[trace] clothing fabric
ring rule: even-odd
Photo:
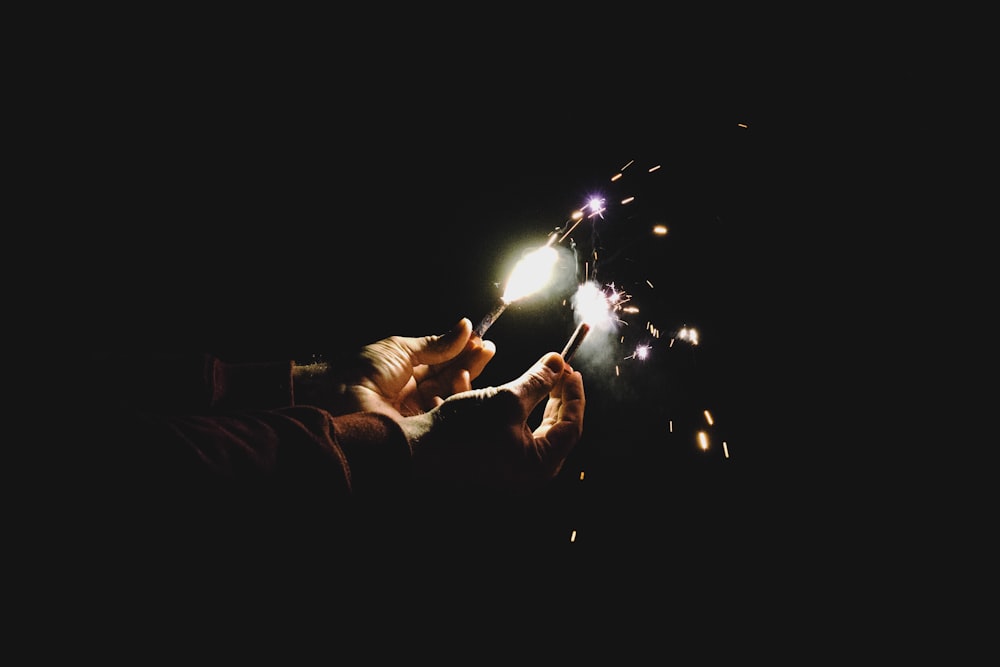
[[[64,436],[61,467],[66,476],[56,481],[56,493],[73,531],[83,543],[93,539],[155,539],[158,543],[189,544],[248,539],[255,541],[321,536],[333,540],[375,513],[389,515],[410,487],[411,453],[403,432],[390,417],[372,412],[335,415],[317,406],[296,404],[291,361],[230,362],[214,354],[96,357],[79,369],[78,409],[73,411],[72,432]]]

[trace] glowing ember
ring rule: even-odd
[[[687,327],[682,327],[677,334],[677,338],[687,341],[696,346],[699,342],[699,338],[698,331],[695,329]]]
[[[703,431],[699,431],[697,435],[700,446],[702,450],[707,450],[709,446],[708,437],[707,433]]]

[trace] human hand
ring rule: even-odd
[[[477,378],[496,352],[493,343],[472,335],[472,322],[464,317],[446,334],[420,337],[392,336],[365,346],[353,360],[342,368],[331,368],[325,382],[334,389],[326,407],[337,414],[361,411],[381,412],[397,419],[422,413],[432,409],[453,394],[470,390],[472,380]]]
[[[567,364],[559,354],[552,352],[545,355],[517,379],[498,386],[466,391],[452,395],[428,412],[401,421],[412,447],[415,474],[420,478],[504,489],[515,492],[534,488],[558,475],[568,456],[581,438],[586,403],[582,375]],[[532,429],[526,422],[542,400],[546,401],[540,424]]]

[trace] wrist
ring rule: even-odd
[[[418,414],[411,416],[401,417],[396,420],[400,427],[410,447],[411,453],[416,453],[419,449],[421,444],[430,432],[434,422],[435,416],[435,411]]]
[[[295,363],[292,368],[293,400],[295,405],[310,405],[324,409],[334,413],[339,413],[338,407],[342,402],[347,387],[335,377],[332,367],[324,361],[317,361],[303,364]]]

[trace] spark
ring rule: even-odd
[[[684,326],[678,332],[676,337],[689,342],[696,347],[699,343],[699,335],[696,329]]]
[[[624,359],[638,359],[643,360],[647,359],[650,353],[651,346],[647,345],[639,345],[634,350],[633,354]]]
[[[701,449],[706,452],[709,446],[707,433],[703,431],[699,431],[697,435]]]
[[[604,207],[604,200],[598,197],[592,197],[584,208],[590,208],[592,212],[589,217],[600,216],[603,220],[603,213],[606,209]]]

